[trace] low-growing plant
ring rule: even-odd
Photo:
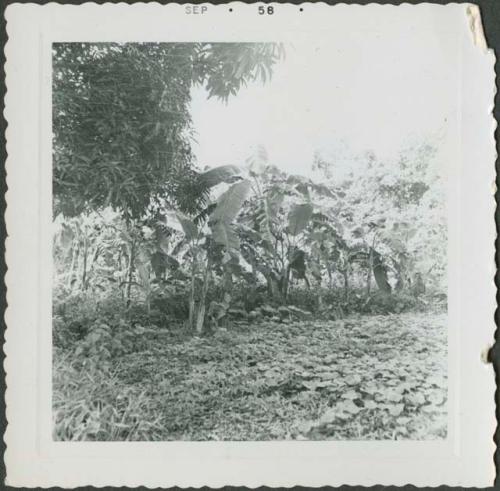
[[[122,336],[129,328],[134,330],[136,326],[154,327],[163,328],[175,324],[176,319],[182,319],[186,310],[185,305],[178,296],[176,305],[171,298],[159,298],[148,311],[147,306],[142,303],[133,303],[127,308],[121,297],[113,291],[108,297],[96,300],[93,296],[83,293],[76,294],[54,301],[53,314],[53,340],[54,346],[69,349],[86,340],[91,344],[95,341],[88,341],[93,338],[98,345],[105,332],[109,332],[110,337]]]
[[[92,325],[86,337],[77,344],[73,354],[75,362],[81,366],[88,367],[88,366],[97,367],[102,370],[106,370],[108,365],[112,360],[136,350],[145,349],[147,345],[147,340],[145,336],[146,329],[139,324],[131,325],[124,320],[122,320],[116,325],[112,326],[103,322],[97,322]]]
[[[186,293],[181,291],[177,293],[160,293],[154,296],[151,302],[151,323],[161,325],[171,320],[176,321],[183,321],[187,318],[189,313],[188,304],[186,300]]]
[[[82,293],[68,295],[64,297],[56,297],[53,301],[53,340],[54,346],[66,348],[72,347],[77,342],[85,338],[89,331],[90,326],[98,319],[98,302],[93,296]]]
[[[140,392],[133,387],[121,385],[119,380],[113,373],[96,366],[79,367],[74,360],[74,354],[56,351],[53,380],[53,439],[60,441],[82,441],[154,440],[160,432],[160,415],[148,407],[149,401],[144,392]]]
[[[379,314],[400,313],[412,310],[423,310],[426,306],[423,302],[414,296],[403,292],[399,292],[389,295],[378,292],[366,300],[361,312],[368,314]]]

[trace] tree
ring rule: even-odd
[[[60,211],[72,217],[85,210],[100,209],[108,206],[121,212],[126,220],[142,218],[149,209],[166,202],[192,213],[204,195],[194,164],[191,148],[190,90],[193,84],[204,84],[210,95],[226,100],[250,80],[260,77],[264,80],[271,75],[272,67],[283,54],[282,46],[268,43],[55,43],[53,50],[53,180],[55,215]]]
[[[337,217],[343,222],[343,238],[352,252],[350,260],[344,263],[344,271],[347,263],[356,264],[364,269],[364,281],[367,294],[371,294],[372,278],[381,292],[390,293],[392,286],[389,281],[393,277],[396,290],[410,289],[410,279],[420,272],[424,280],[428,276],[435,288],[440,288],[444,273],[446,250],[446,222],[444,214],[444,191],[436,169],[437,165],[432,165],[436,150],[434,145],[427,142],[416,146],[402,149],[397,160],[382,161],[370,152],[358,159],[359,167],[364,166],[363,171],[349,176],[337,185],[343,190],[344,198],[337,201]],[[316,167],[323,172],[325,179],[332,175],[332,165],[316,155]],[[333,179],[329,179],[329,185],[333,185]],[[321,168],[318,167],[317,161],[321,161]]]

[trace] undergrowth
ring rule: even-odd
[[[446,419],[443,415],[446,407],[446,345],[445,314],[408,313],[383,316],[350,316],[343,320],[333,321],[312,319],[285,323],[264,318],[257,324],[240,322],[202,338],[168,328],[129,329],[125,346],[113,349],[114,337],[105,332],[100,338],[84,338],[71,348],[56,348],[54,352],[53,398],[55,440],[121,441],[126,440],[192,440],[347,439],[402,439],[443,438],[446,434]],[[88,344],[100,346],[92,350]]]
[[[144,440],[155,439],[155,435],[160,434],[160,415],[151,411],[149,407],[150,401],[144,391],[123,383],[109,365],[92,362],[78,366],[76,353],[56,350],[54,354],[53,399],[53,440],[73,441],[78,440],[115,441],[130,440]]]

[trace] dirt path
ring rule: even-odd
[[[309,321],[284,324],[268,322],[221,331],[211,338],[195,338],[176,343],[155,341],[149,350],[121,358],[118,372],[120,383],[145,393],[148,402],[148,417],[155,417],[157,432],[153,437],[160,440],[180,439],[195,440],[219,439],[232,440],[305,439],[423,439],[442,438],[446,436],[446,314],[402,314],[391,316],[360,317],[328,322]]]

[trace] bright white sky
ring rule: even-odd
[[[230,164],[242,165],[257,144],[265,145],[270,162],[292,173],[308,174],[315,150],[336,161],[341,168],[355,165],[352,156],[371,150],[380,158],[395,157],[401,149],[431,138],[439,141],[440,149],[437,160],[450,158],[455,135],[457,90],[457,46],[456,29],[438,23],[423,10],[415,10],[404,22],[391,22],[391,18],[368,19],[353,32],[351,24],[333,26],[326,39],[286,46],[286,59],[276,66],[273,78],[264,85],[259,80],[243,89],[226,104],[214,99],[208,100],[204,88],[193,88],[192,115],[198,141],[194,148],[200,167]]]

